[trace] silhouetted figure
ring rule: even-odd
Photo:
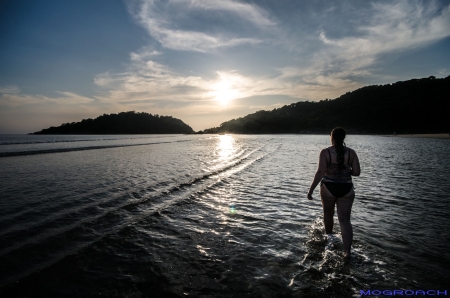
[[[307,196],[311,200],[313,199],[312,194],[319,182],[321,182],[320,192],[323,209],[323,217],[326,234],[332,234],[333,226],[333,218],[336,204],[344,248],[344,257],[349,260],[351,256],[350,252],[353,236],[353,232],[350,220],[351,209],[355,195],[351,176],[360,176],[360,166],[358,157],[355,151],[347,147],[344,141],[346,134],[345,129],[337,127],[333,129],[330,136],[332,146],[322,150],[320,153],[318,169],[316,173]]]

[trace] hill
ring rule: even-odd
[[[162,116],[141,112],[140,114],[133,111],[128,112],[122,112],[118,114],[105,114],[94,119],[84,119],[80,122],[65,123],[58,127],[51,127],[31,134],[169,134],[192,133],[194,132],[192,128],[179,119],[174,118],[170,116]]]
[[[392,84],[367,86],[345,94],[333,100],[326,99],[319,102],[299,102],[269,111],[259,111],[241,118],[231,120],[223,123],[218,127],[203,130],[207,133],[254,133],[261,134],[284,133],[329,133],[332,128],[338,126],[344,127],[348,132],[358,134],[390,134],[394,132],[403,134],[416,133],[446,133],[450,131],[448,106],[450,106],[450,76],[443,79],[432,77],[398,82]]]

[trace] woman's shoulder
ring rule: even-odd
[[[320,151],[320,156],[328,155],[329,149],[329,147],[325,148]]]
[[[347,147],[349,153],[353,155],[356,155],[356,151],[354,149]]]
[[[333,147],[331,146],[326,148],[325,148],[321,150],[321,153],[325,153],[333,149]]]

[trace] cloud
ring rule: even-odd
[[[75,93],[69,92],[65,92],[57,91],[57,93],[63,95],[59,97],[50,97],[42,95],[36,95],[24,94],[18,89],[11,89],[16,92],[4,92],[3,88],[0,91],[0,106],[9,107],[17,107],[33,105],[47,104],[70,105],[79,105],[93,103],[95,99],[79,95]]]
[[[173,68],[156,61],[156,57],[163,54],[148,47],[130,55],[131,63],[128,71],[120,74],[102,73],[95,78],[95,84],[104,87],[105,92],[100,99],[111,102],[171,100],[173,102],[212,102],[223,89],[224,84],[231,90],[228,95],[234,99],[251,96],[280,94],[295,98],[318,100],[326,98],[333,98],[362,86],[357,79],[373,75],[374,69],[382,56],[390,53],[403,51],[425,46],[450,35],[450,5],[443,8],[436,2],[402,1],[393,3],[373,2],[367,10],[351,7],[351,14],[360,18],[351,32],[341,37],[329,38],[325,29],[315,35],[313,30],[309,39],[319,42],[308,62],[304,62],[301,66],[276,67],[271,73],[242,75],[245,69],[227,70],[215,69],[216,77],[208,78],[199,74],[194,76],[182,74]],[[273,28],[279,25],[269,13],[256,5],[232,1],[220,1],[174,0],[167,2],[144,0],[128,2],[129,11],[138,22],[147,29],[150,35],[156,39],[165,47],[175,50],[204,52],[223,47],[230,47],[240,44],[264,44],[269,47],[268,43],[273,40],[277,47],[287,42],[285,34],[277,41],[274,36],[254,34],[244,37],[229,27],[223,26],[218,30],[186,30],[183,26],[195,28],[192,24],[194,18],[202,18],[212,12],[219,13],[213,16],[221,20],[224,13],[227,18],[232,17],[246,26],[241,26],[242,32],[247,32],[246,27]],[[215,23],[210,20],[207,26],[203,22],[203,27],[215,27]],[[334,9],[325,11],[326,15],[339,12]],[[297,40],[297,36],[293,35],[289,37],[290,42]],[[295,53],[288,53],[295,58]]]
[[[219,48],[223,48],[246,44],[257,44],[263,41],[258,38],[253,37],[255,32],[252,32],[252,37],[246,36],[241,27],[232,28],[233,21],[242,22],[255,28],[263,29],[275,25],[266,12],[257,6],[234,1],[220,0],[203,1],[195,0],[174,0],[170,1],[146,0],[129,0],[128,5],[128,10],[135,20],[148,31],[150,35],[160,43],[163,47],[176,50],[206,52]],[[205,23],[197,26],[195,19],[202,18]],[[185,28],[192,27],[191,31]]]
[[[201,77],[191,76],[184,76],[177,74],[166,66],[152,60],[140,60],[134,61],[127,72],[116,74],[104,73],[97,76],[94,81],[103,91],[96,97],[105,102],[113,103],[120,102],[142,101],[157,100],[176,100],[180,101],[197,100],[204,98],[203,92],[196,92],[207,84]]]
[[[200,8],[204,10],[217,10],[226,11],[237,15],[241,18],[260,26],[271,26],[277,24],[269,18],[267,13],[264,10],[257,6],[246,3],[241,3],[236,1],[218,0],[205,1],[201,0],[192,0],[191,3],[191,8]],[[177,0],[178,4],[184,3],[187,1],[181,0]]]
[[[12,94],[19,93],[20,91],[20,90],[17,86],[11,85],[9,86],[0,86],[0,94]]]
[[[56,92],[61,96],[51,97],[40,95],[23,94],[19,89],[15,92],[5,93],[4,87],[0,96],[0,133],[25,133],[34,132],[52,126],[58,126],[66,122],[80,121],[82,119],[88,117],[95,117],[101,114],[109,111],[109,109],[99,110],[94,98],[85,97],[71,92]]]
[[[449,76],[450,72],[450,71],[444,68],[441,69],[440,68],[437,72],[437,75],[440,77],[445,77]]]
[[[410,50],[428,45],[450,36],[450,5],[442,8],[434,1],[421,2],[417,1],[401,1],[392,3],[385,3],[373,2],[372,7],[372,16],[368,19],[367,24],[356,27],[354,36],[348,36],[333,39],[328,37],[324,31],[320,33],[319,38],[324,43],[324,48],[317,54],[313,68],[322,69],[322,72],[331,72],[331,77],[347,72],[346,76],[361,74],[361,70],[365,70],[366,75],[370,73],[368,69],[377,63],[382,55]]]
[[[335,96],[346,92],[350,86],[356,89],[360,84],[339,76],[332,77],[321,75],[317,76],[311,69],[301,70],[293,68],[280,69],[272,75],[255,76],[244,75],[236,70],[224,70],[216,71],[215,76],[210,78],[199,76],[185,76],[166,66],[154,61],[144,60],[135,61],[127,72],[118,74],[103,73],[97,76],[95,81],[104,91],[95,97],[105,103],[139,106],[149,109],[163,108],[177,115],[184,114],[188,111],[195,114],[219,110],[225,108],[220,106],[221,101],[228,102],[228,106],[239,106],[239,99],[253,96],[284,95],[295,98],[318,100]],[[168,101],[171,105],[162,105],[161,101]]]
[[[150,58],[164,54],[162,52],[155,50],[152,48],[148,46],[147,47],[143,47],[139,50],[136,52],[131,52],[130,55],[130,59],[133,61],[141,61],[145,59]]]

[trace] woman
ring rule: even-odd
[[[337,205],[338,218],[339,220],[344,247],[344,256],[347,260],[351,258],[351,254],[350,250],[353,238],[352,226],[350,222],[350,215],[355,193],[353,189],[352,176],[360,176],[360,167],[359,160],[355,151],[347,147],[344,141],[346,133],[343,128],[337,127],[332,130],[330,137],[332,146],[322,150],[319,159],[319,165],[307,197],[311,200],[313,199],[312,194],[317,185],[321,181],[320,193],[323,209],[324,224],[326,234],[332,234],[335,205]]]

